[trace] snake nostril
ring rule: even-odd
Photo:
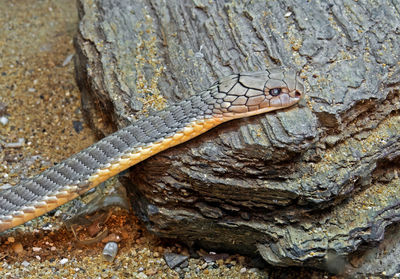
[[[302,94],[300,93],[302,92],[296,91],[295,93],[295,97],[298,98],[300,98]]]

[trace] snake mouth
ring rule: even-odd
[[[295,89],[291,91],[287,94],[289,97],[288,107],[294,104],[299,102],[302,98],[303,97],[303,93],[298,89]],[[283,102],[282,105],[284,105]]]
[[[302,97],[302,93],[298,90],[293,90],[289,92],[285,92],[277,96],[270,98],[266,98],[264,102],[260,105],[260,108],[263,108],[270,107],[274,109],[289,107],[299,102]]]

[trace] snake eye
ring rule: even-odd
[[[281,88],[274,88],[269,90],[269,94],[272,96],[276,96],[280,95],[282,91]]]

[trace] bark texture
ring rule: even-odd
[[[300,71],[307,89],[307,97],[296,108],[227,123],[196,139],[147,160],[131,169],[129,191],[134,208],[149,230],[163,237],[175,238],[213,249],[221,249],[262,256],[269,264],[282,266],[306,265],[336,271],[337,265],[354,274],[370,274],[369,268],[374,263],[367,254],[373,252],[383,268],[399,255],[398,243],[394,240],[391,252],[384,257],[369,247],[393,238],[391,233],[400,216],[400,181],[398,174],[400,167],[400,121],[399,108],[400,68],[399,64],[400,42],[400,5],[394,1],[378,2],[342,0],[334,1],[144,1],[78,0],[80,23],[76,40],[77,55],[76,64],[78,82],[83,92],[83,105],[89,119],[99,133],[106,134],[153,109],[157,109],[208,87],[218,78],[234,72],[259,70],[277,66],[293,68]],[[400,266],[390,271],[400,272]]]

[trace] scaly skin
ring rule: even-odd
[[[288,107],[297,103],[303,94],[304,88],[295,72],[278,69],[273,69],[260,72],[244,73],[228,76],[217,82],[208,89],[183,101],[172,105],[147,117],[134,122],[129,126],[118,131],[104,138],[95,144],[37,175],[9,189],[0,192],[0,233],[44,214],[79,196],[107,179],[155,154],[189,140],[224,122],[234,119],[246,117]]]

